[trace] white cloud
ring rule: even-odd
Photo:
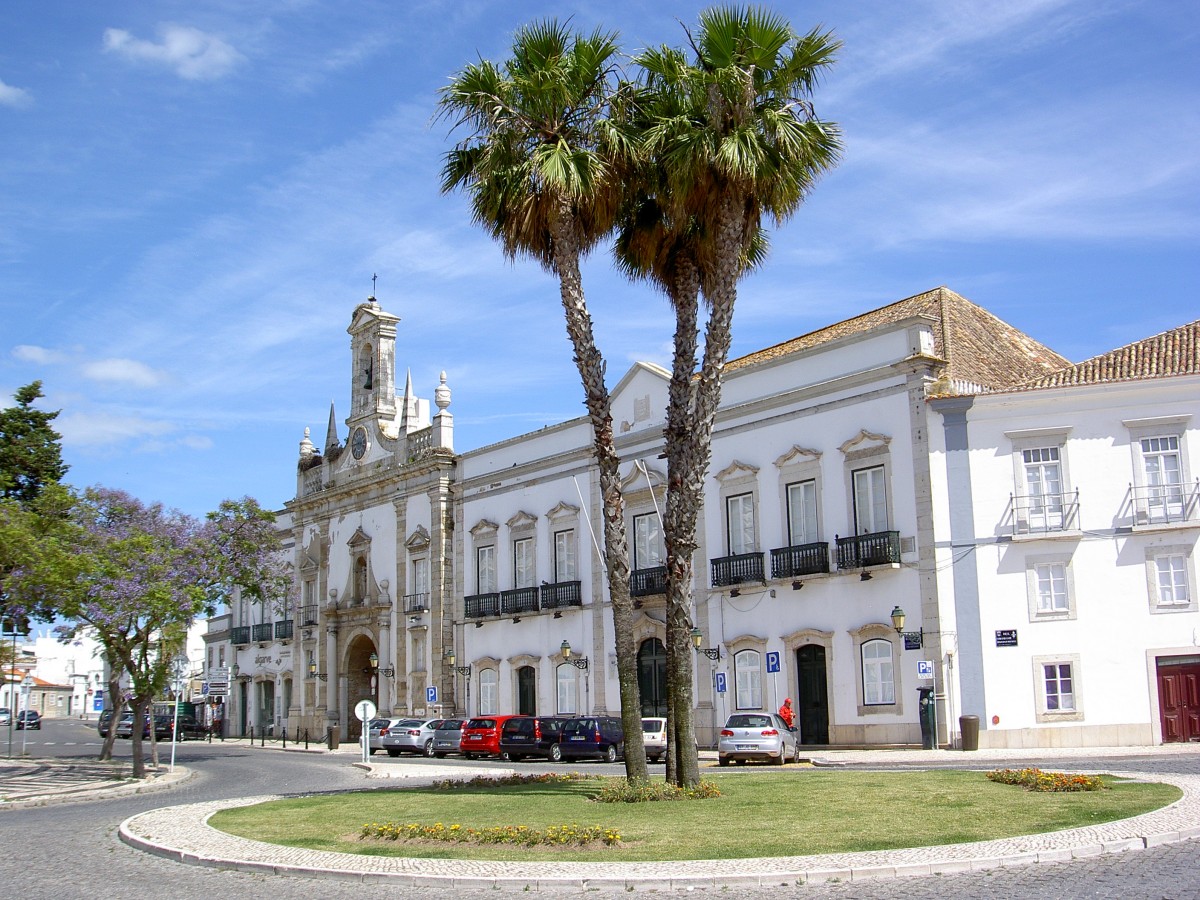
[[[61,352],[33,345],[18,345],[12,349],[12,356],[19,361],[42,365],[58,364],[66,361],[69,357]]]
[[[175,431],[175,426],[169,422],[148,420],[137,416],[97,413],[64,412],[55,421],[55,427],[63,436],[65,444],[81,447],[99,447],[161,437]]]
[[[166,381],[167,375],[144,364],[130,359],[110,358],[84,364],[80,369],[83,376],[94,381],[125,384],[137,387],[154,387]]]
[[[27,90],[9,85],[0,80],[0,106],[7,106],[19,109],[27,108],[33,104],[33,99],[31,94]]]
[[[220,78],[231,72],[246,58],[224,40],[191,27],[167,23],[158,28],[159,43],[140,39],[121,29],[109,28],[104,32],[104,47],[106,51],[116,53],[128,59],[165,65],[185,80],[210,80]]]

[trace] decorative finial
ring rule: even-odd
[[[373,273],[372,278],[372,292],[369,301],[373,304],[377,304],[376,295],[377,274]]]
[[[303,438],[299,445],[299,450],[301,459],[310,459],[315,453],[315,447],[310,439],[310,429],[305,426]]]
[[[440,384],[435,390],[434,394],[435,398],[435,403],[439,409],[443,410],[447,409],[451,401],[451,392],[446,383],[446,372],[443,370],[440,374]]]

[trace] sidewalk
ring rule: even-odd
[[[23,759],[0,759],[0,811],[49,805],[53,803],[108,799],[128,795],[168,790],[191,776],[189,770],[177,765],[173,773],[164,766],[157,772],[148,766],[149,777],[136,781],[130,775],[131,765],[128,761],[100,762],[93,760]]]
[[[639,863],[506,862],[374,857],[286,848],[235,837],[208,827],[208,817],[219,810],[275,799],[262,797],[172,807],[136,815],[121,824],[120,836],[127,844],[180,862],[248,871],[353,881],[381,881],[401,887],[445,887],[551,891],[568,889],[661,890],[781,885],[949,874],[1007,866],[1057,862],[1137,850],[1200,837],[1200,775],[1153,776],[1181,788],[1183,799],[1168,807],[1136,818],[1066,831],[982,842],[900,850],[751,859]],[[876,763],[883,767],[930,761],[958,765],[968,761],[983,768],[1005,765],[1008,760],[1053,756],[1072,771],[1110,771],[1104,759],[1133,755],[1197,755],[1200,747],[1086,748],[1014,751],[834,750],[811,754],[811,764],[823,766]],[[372,778],[441,775],[446,768],[462,779],[487,770],[417,764],[401,760],[374,760],[364,766]],[[715,753],[701,752],[704,769],[715,766]],[[1148,776],[1114,771],[1136,779]]]

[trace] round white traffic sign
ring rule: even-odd
[[[365,699],[358,702],[355,708],[355,713],[359,721],[365,722],[375,717],[377,710],[376,705],[370,700]]]

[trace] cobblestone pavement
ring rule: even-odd
[[[6,895],[27,898],[169,896],[180,899],[261,897],[264,893],[285,900],[323,896],[364,898],[395,897],[399,885],[340,881],[224,870],[185,865],[130,848],[117,839],[117,824],[131,816],[173,804],[199,804],[254,796],[364,788],[364,773],[353,765],[355,753],[283,753],[235,744],[181,746],[179,763],[196,774],[166,793],[16,810],[0,817],[0,837],[6,849],[0,856],[0,880]],[[709,891],[734,900],[786,896],[832,898],[924,898],[933,895],[969,898],[1075,898],[1094,897],[1200,899],[1200,839],[1056,863],[1044,863],[953,874],[818,883],[760,886],[706,882],[685,892]],[[820,763],[886,769],[957,765],[988,769],[1000,764],[1183,775],[1194,796],[1200,773],[1200,748],[1125,748],[1078,755],[1041,751],[1009,756],[937,753],[928,759],[920,752],[849,754],[821,754]],[[542,884],[542,892],[566,898],[610,893],[610,888],[581,890],[562,884]],[[480,885],[463,883],[421,888],[428,894],[457,896]],[[671,884],[651,881],[637,887],[666,892]],[[404,768],[420,769],[427,761],[405,761]],[[379,761],[380,770],[395,765],[394,761]]]

